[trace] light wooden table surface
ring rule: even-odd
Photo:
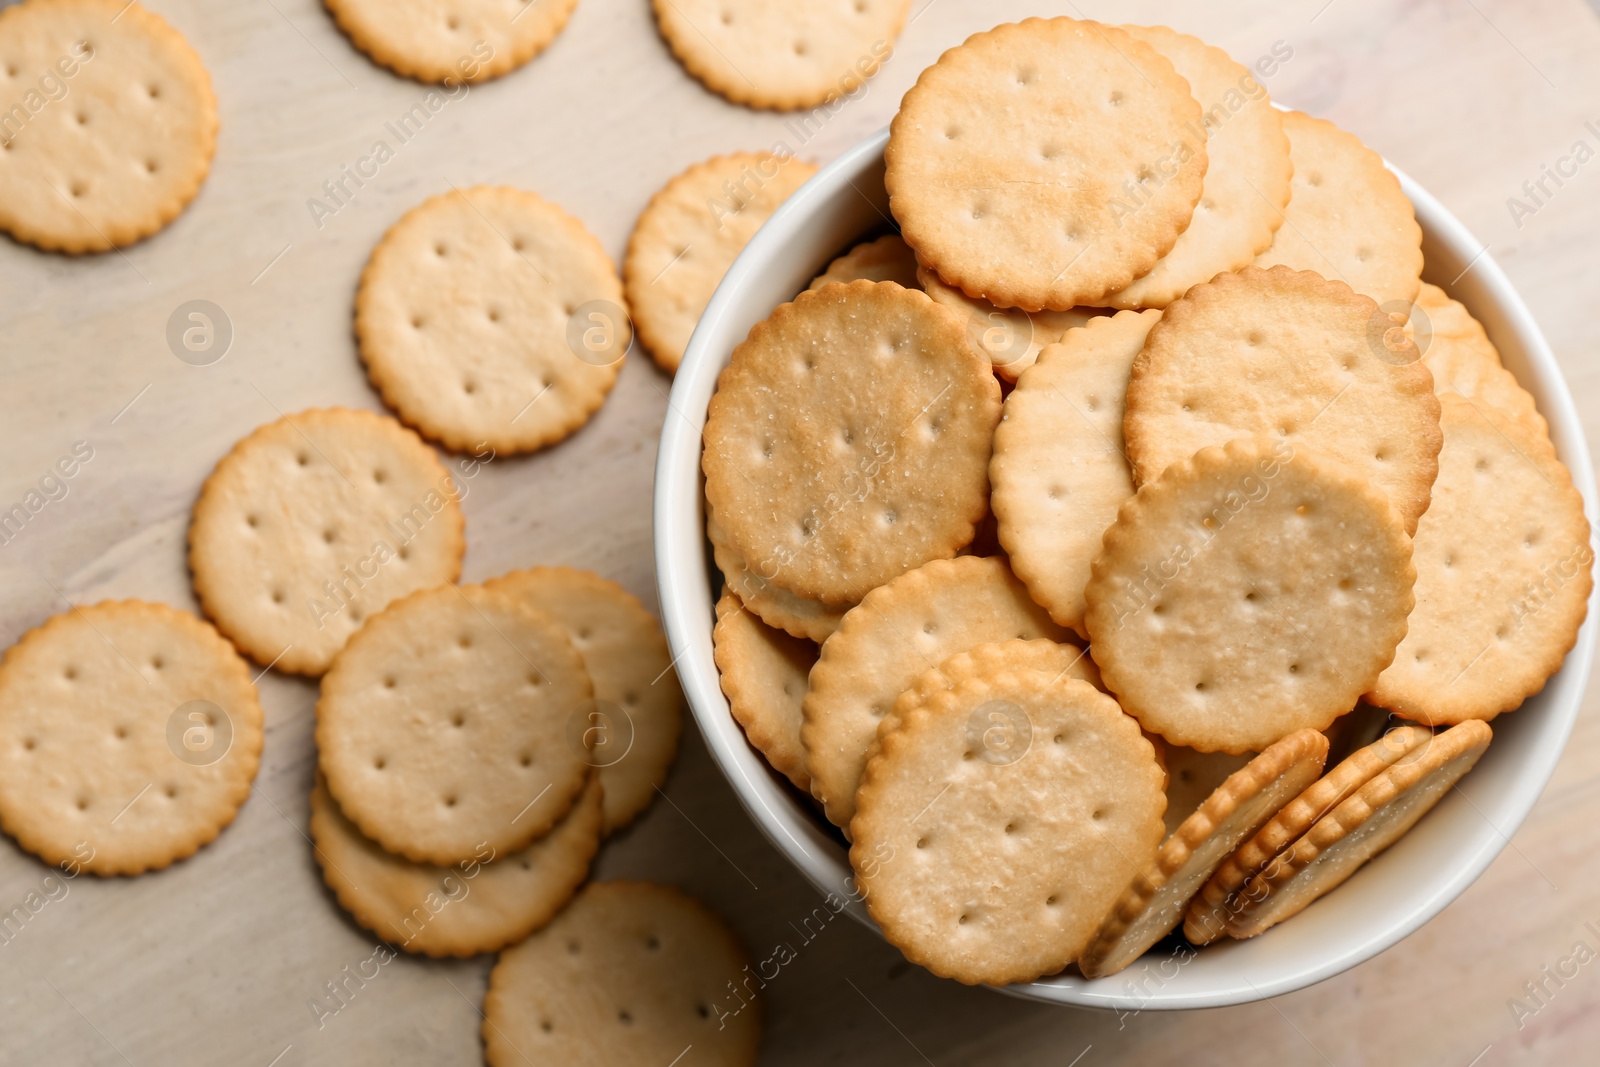
[[[305,204],[426,92],[354,52],[315,0],[148,0],[186,34],[213,73],[223,121],[215,168],[197,201],[170,230],[124,253],[74,261],[0,241],[0,503],[10,506],[77,440],[91,441],[95,458],[0,556],[0,643],[73,602],[136,596],[193,608],[182,546],[199,481],[239,435],[283,411],[332,404],[378,408],[353,351],[350,305],[358,273],[375,239],[405,208],[454,184],[501,181],[534,189],[581,217],[617,257],[647,197],[683,166],[718,152],[797,142],[788,118],[729,106],[684,75],[657,38],[645,0],[583,0],[561,38],[529,66],[450,103],[344,208],[318,228]],[[1312,989],[1246,1008],[1123,1017],[1034,1005],[929,977],[855,923],[831,923],[767,989],[764,1063],[994,1064],[1479,1064],[1590,1062],[1600,1033],[1600,965],[1585,966],[1520,1026],[1507,1005],[1582,940],[1600,947],[1583,923],[1600,919],[1600,736],[1592,691],[1565,758],[1532,816],[1481,880],[1425,929],[1371,962]],[[397,959],[321,1027],[308,1001],[373,952],[373,939],[346,919],[324,889],[304,835],[312,770],[312,684],[271,674],[261,680],[268,739],[257,789],[233,826],[189,862],[136,880],[79,879],[0,948],[0,1064],[436,1064],[476,1062],[480,1003],[490,959],[445,963]],[[1268,84],[1276,99],[1337,120],[1418,178],[1492,247],[1544,327],[1593,437],[1600,412],[1600,333],[1592,261],[1600,240],[1600,162],[1591,162],[1518,227],[1505,202],[1580,139],[1600,145],[1583,123],[1600,118],[1600,20],[1582,0],[1110,2],[919,0],[894,58],[869,89],[805,138],[800,154],[822,163],[885,123],[920,70],[971,32],[1029,14],[1082,14],[1110,21],[1164,22],[1198,33],[1249,63],[1283,40],[1294,52]],[[613,576],[654,605],[650,504],[653,462],[668,381],[644,359],[631,358],[603,412],[572,441],[530,458],[498,461],[470,485],[466,579],[538,562],[577,564]],[[672,881],[712,902],[762,957],[819,898],[752,827],[690,726],[664,802],[604,850],[597,874]],[[207,368],[180,363],[164,341],[168,315],[191,298],[218,303],[235,329],[228,356]],[[21,901],[49,870],[0,840],[0,910]]]

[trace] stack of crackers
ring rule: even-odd
[[[890,132],[885,179],[898,232],[854,247],[736,347],[709,406],[703,450],[708,538],[725,583],[713,635],[724,694],[752,744],[845,835],[867,909],[906,958],[960,982],[1002,984],[1076,969],[1089,978],[1116,973],[1179,927],[1192,944],[1257,935],[1308,906],[1405,833],[1469,771],[1491,741],[1490,720],[1538,692],[1574,643],[1592,585],[1588,522],[1537,408],[1468,311],[1422,279],[1421,233],[1410,204],[1378,155],[1329,122],[1275,108],[1251,71],[1199,40],[1161,27],[1117,27],[1057,17],[1000,26],[946,52],[905,97]]]

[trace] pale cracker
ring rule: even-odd
[[[761,1009],[744,951],[732,930],[704,906],[673,888],[643,882],[608,882],[588,885],[551,924],[526,941],[503,952],[490,975],[484,1000],[482,1033],[489,1067],[571,1064],[670,1064],[678,1057],[678,1067],[748,1067],[755,1064],[761,1032]]]
[[[43,249],[71,253],[102,252],[129,245],[162,229],[196,196],[209,171],[218,132],[217,104],[208,74],[194,50],[176,30],[145,7],[122,0],[31,0],[0,11],[0,79],[10,108],[0,126],[0,230]]]
[[[1411,542],[1389,501],[1349,466],[1281,440],[1255,438],[1204,449],[1145,485],[1123,506],[1094,562],[1086,597],[1090,647],[1109,689],[1143,725],[1169,741],[1206,751],[1258,751],[1298,728],[1322,729],[1354,705],[1392,659],[1413,605]]]
[[[809,794],[812,782],[805,768],[800,732],[808,675],[818,656],[816,643],[767,626],[759,616],[748,610],[734,593],[725,589],[716,606],[717,620],[713,633],[714,657],[731,712],[750,742],[775,770],[787,777],[797,789]]]
[[[1234,754],[1215,752],[1201,752],[1186,746],[1166,744],[1164,762],[1169,775],[1166,788],[1167,804],[1164,816],[1167,835],[1174,833],[1229,776],[1249,763],[1257,753],[1249,752]]]
[[[23,848],[71,874],[136,875],[190,856],[228,826],[249,794],[263,747],[263,715],[246,663],[212,627],[188,613],[164,605],[137,601],[107,601],[58,614],[24,635],[0,662],[0,826]]]
[[[711,90],[734,103],[782,111],[811,107],[842,97],[854,98],[893,52],[893,43],[903,25],[911,0],[845,0],[797,5],[780,0],[651,0],[660,34],[687,71]]]
[[[623,262],[624,288],[637,335],[654,360],[669,373],[676,370],[695,326],[724,274],[755,233],[795,190],[817,172],[815,166],[791,155],[739,152],[697,163],[671,179],[650,201],[635,223]]]
[[[1420,227],[1396,177],[1386,167],[1381,157],[1353,135],[1326,121],[1291,110],[1281,115],[1294,169],[1291,196],[1271,247],[1254,260],[1258,267],[1283,265],[1338,280],[1379,303],[1385,310],[1402,312],[1418,293],[1423,262]]]
[[[857,244],[846,253],[832,260],[826,270],[812,281],[808,288],[816,289],[833,282],[847,283],[852,281],[863,280],[879,282],[892,281],[907,288],[920,288],[917,263],[914,254],[898,234],[889,234],[870,241]]]
[[[188,533],[189,563],[200,605],[222,632],[255,661],[297,674],[320,675],[365,619],[410,592],[457,579],[465,546],[462,515],[452,478],[431,448],[396,421],[370,412],[335,408],[302,411],[256,429],[232,447],[202,486]]]
[[[1129,884],[1077,962],[1082,973],[1089,978],[1105,977],[1125,969],[1177,926],[1191,900],[1225,857],[1321,775],[1329,740],[1316,730],[1303,728],[1266,747],[1244,767],[1230,775],[1164,842],[1152,861]]]
[[[311,794],[309,830],[326,885],[361,926],[403,950],[435,957],[465,957],[500,949],[521,940],[550,921],[578,889],[586,877],[601,838],[603,790],[598,774],[592,772],[584,792],[552,831],[520,851],[502,854],[486,846],[470,860],[448,867],[415,864],[386,851],[362,834],[341,812],[319,777]]]
[[[803,293],[755,326],[733,353],[709,405],[702,458],[707,499],[716,519],[753,571],[803,597],[841,605],[930,560],[951,557],[974,537],[976,523],[988,512],[990,441],[1000,413],[999,385],[970,347],[957,317],[921,293],[888,283],[860,281]]]
[[[1004,402],[1002,420],[995,433],[990,472],[993,487],[991,505],[998,524],[998,535],[1018,576],[1058,623],[1084,634],[1084,590],[1104,533],[1135,490],[1123,443],[1124,398],[1132,365],[1161,311],[1124,311],[1067,333],[1061,343],[1049,346]]]
[[[1241,269],[1270,247],[1290,198],[1291,162],[1289,144],[1280,114],[1253,73],[1220,49],[1169,28],[1125,25],[1122,29],[1167,57],[1188,83],[1200,105],[1208,160],[1202,191],[1191,222],[1168,253],[1148,273],[1117,292],[1107,294],[1100,303],[1119,308],[1165,307],[1194,285],[1210,280],[1219,272]]]
[[[1426,743],[1419,758],[1409,758],[1387,767],[1322,819],[1239,892],[1240,908],[1229,919],[1228,934],[1236,938],[1252,937],[1294,915],[1342,883],[1368,861],[1408,832],[1476,763],[1489,744],[1493,733],[1487,723],[1473,720],[1449,728]]]
[[[592,760],[605,789],[604,832],[608,836],[630,823],[650,805],[666,778],[676,756],[682,725],[684,698],[665,636],[656,618],[622,586],[591,572],[565,567],[533,567],[484,581],[483,588],[515,597],[561,624],[582,658],[594,688],[595,707],[587,728],[591,735]]]
[[[1434,380],[1436,393],[1455,392],[1518,423],[1534,436],[1548,436],[1548,427],[1533,398],[1504,367],[1499,354],[1480,323],[1461,305],[1436,286],[1424,282],[1408,325]]]
[[[1526,698],[1540,691],[1574,645],[1592,587],[1594,555],[1582,498],[1547,440],[1465,399],[1447,394],[1442,399],[1445,442],[1433,505],[1423,517],[1415,537],[1416,606],[1393,663],[1379,678],[1367,700],[1420,723],[1439,724],[1492,717],[1519,707]]]
[[[337,23],[354,45],[376,62],[404,76],[457,89],[462,82],[473,83],[499,76],[517,68],[544,50],[563,29],[578,0],[323,0]]]
[[[1017,308],[1001,308],[984,299],[969,297],[959,289],[945,284],[931,270],[919,267],[917,276],[921,287],[937,302],[952,309],[962,316],[972,345],[1002,379],[1015,383],[1024,371],[1033,365],[1044,348],[1062,340],[1071,329],[1083,326],[1106,313],[1097,308],[1074,308],[1061,311],[1046,310],[1027,312]]]
[[[1191,901],[1184,922],[1184,936],[1194,945],[1205,945],[1224,936],[1229,918],[1242,903],[1235,899],[1238,890],[1263,870],[1322,818],[1387,767],[1404,760],[1419,758],[1434,735],[1424,727],[1404,726],[1391,731],[1353,753],[1283,807],[1246,842],[1225,860]]]
[[[597,411],[615,383],[631,341],[620,281],[602,246],[579,221],[532,192],[503,186],[478,186],[434,196],[406,213],[377,244],[364,270],[355,303],[355,326],[360,352],[374,386],[393,410],[421,433],[459,452],[525,452],[548,446],[576,431]]]
[[[592,757],[583,714],[593,701],[593,688],[580,656],[558,623],[506,593],[447,585],[415,593],[372,617],[352,638],[323,679],[317,706],[316,743],[330,794],[366,837],[414,862],[449,865],[473,858],[485,843],[498,852],[517,851],[552,829],[582,791]]]
[[[1190,224],[1208,164],[1199,108],[1185,80],[1165,57],[1118,28],[1065,18],[1029,19],[974,35],[923,71],[894,118],[885,157],[890,208],[920,261],[963,292],[1006,307],[1066,309],[1095,301],[1148,272]]]
[[[802,597],[764,578],[752,571],[708,509],[707,534],[712,546],[714,562],[723,575],[726,587],[740,597],[742,604],[769,625],[796,637],[820,643],[833,633],[850,605],[835,606]]]
[[[1350,464],[1390,497],[1410,533],[1428,504],[1441,440],[1433,381],[1410,343],[1402,339],[1397,350],[1373,341],[1373,328],[1390,321],[1370,299],[1310,272],[1248,268],[1196,287],[1168,308],[1133,365],[1126,396],[1125,441],[1136,482],[1140,484],[1206,446],[1255,435],[1278,435],[1297,447],[1317,449]]]
[[[1075,960],[1122,889],[1153,854],[1161,836],[1162,778],[1150,745],[1114,700],[1075,678],[1053,681],[1042,671],[1005,671],[968,679],[909,711],[865,770],[853,821],[851,859],[869,911],[888,939],[913,963],[967,984],[1024,982],[1056,972]]]
[[[813,793],[835,825],[847,828],[855,809],[855,794],[868,749],[876,736],[880,718],[892,711],[896,698],[922,675],[957,654],[979,645],[1015,639],[1049,638],[1063,643],[1068,637],[1029,596],[1002,558],[966,556],[929,563],[873,591],[844,618],[837,632],[824,643],[819,660],[810,673],[801,736]]]

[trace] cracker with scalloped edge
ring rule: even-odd
[[[1575,643],[1593,584],[1594,555],[1582,498],[1547,439],[1462,397],[1442,396],[1444,441],[1434,502],[1419,524],[1414,542],[1416,605],[1392,664],[1379,676],[1367,700],[1413,720],[1436,725],[1471,719],[1489,719],[1516,708],[1541,689]]]
[[[1003,671],[973,676],[908,711],[863,773],[852,829],[851,859],[869,911],[888,941],[921,967],[967,984],[1024,982],[1058,971],[1076,959],[1130,878],[1148,861],[1161,837],[1162,775],[1151,746],[1114,700],[1079,679],[1050,677],[1045,671]]]
[[[1045,350],[1004,402],[1002,420],[995,433],[990,472],[993,487],[991,501],[1000,540],[1018,577],[1058,623],[1084,634],[1084,591],[1105,531],[1135,489],[1123,441],[1124,401],[1131,367],[1162,312],[1149,310],[1097,318]]]
[[[578,0],[332,0],[323,0],[341,30],[349,37],[351,43],[374,61],[408,78],[454,87],[495,78],[521,66],[543,51],[563,30]]]
[[[888,234],[871,241],[859,243],[844,254],[832,260],[826,269],[812,281],[808,288],[815,289],[834,282],[846,283],[859,280],[880,282],[892,281],[906,288],[921,288],[914,254],[898,234]]]
[[[934,272],[919,266],[917,274],[920,285],[935,301],[959,313],[966,324],[969,339],[976,350],[1002,379],[1014,383],[1035,362],[1044,348],[1062,340],[1071,329],[1083,326],[1107,313],[1101,309],[1086,307],[1058,311],[1044,310],[1029,312],[1016,308],[999,307],[985,299],[969,297],[959,289],[945,284]]]
[[[1095,560],[1086,594],[1090,648],[1107,686],[1144,727],[1172,742],[1205,751],[1258,751],[1296,729],[1322,729],[1353,706],[1395,656],[1414,602],[1412,543],[1389,500],[1350,466],[1278,439],[1255,438],[1204,449],[1146,484],[1122,507]]]
[[[1548,436],[1548,425],[1538,410],[1533,397],[1519,384],[1515,376],[1503,366],[1500,356],[1481,324],[1460,304],[1439,288],[1424,281],[1406,327],[1421,351],[1423,361],[1433,375],[1436,393],[1455,392],[1518,423],[1535,436]]]
[[[819,655],[816,643],[773,628],[746,607],[733,592],[725,589],[716,606],[717,620],[713,633],[713,649],[721,686],[732,713],[748,739],[774,769],[788,778],[796,788],[809,794],[811,786],[800,738],[802,708],[809,672]]]
[[[742,604],[769,625],[793,636],[819,643],[826,640],[837,628],[844,614],[852,605],[833,605],[803,597],[764,578],[751,569],[708,509],[707,520],[707,535],[712,547],[714,562],[723,575],[726,588],[738,595]]]
[[[1381,156],[1335,124],[1295,110],[1282,113],[1283,128],[1289,139],[1293,174],[1291,196],[1271,246],[1254,260],[1258,267],[1282,265],[1341,281],[1391,311],[1401,312],[1417,296],[1423,264],[1420,226],[1396,176],[1388,170]]]
[[[891,210],[920,261],[967,294],[1005,307],[1067,309],[1096,300],[1147,273],[1189,227],[1208,165],[1199,105],[1169,59],[1117,27],[1063,18],[1023,20],[973,35],[924,70],[891,123],[885,178]]]

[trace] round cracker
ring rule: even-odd
[[[864,772],[852,832],[851,858],[869,910],[887,938],[915,964],[967,984],[1023,982],[1054,973],[1075,960],[1128,880],[1148,861],[1161,837],[1162,777],[1150,744],[1111,698],[1076,678],[1053,680],[1039,671],[1004,671],[971,678],[909,710]]]
[[[474,858],[485,844],[499,853],[515,852],[551,830],[583,789],[592,756],[582,717],[592,704],[594,691],[582,660],[560,624],[509,595],[475,586],[442,586],[412,594],[375,615],[352,638],[323,679],[316,710],[319,764],[342,811],[368,838],[416,863],[451,865]]]
[[[311,794],[309,827],[315,855],[330,891],[361,926],[401,949],[434,957],[466,957],[512,945],[546,924],[565,905],[585,879],[601,838],[603,791],[598,774],[591,774],[585,790],[552,831],[522,850],[502,855],[485,846],[472,860],[446,867],[416,864],[385,851],[345,818],[319,778]]]
[[[1132,880],[1077,962],[1080,969],[1089,978],[1105,977],[1125,969],[1179,924],[1189,903],[1219,864],[1286,804],[1314,782],[1321,773],[1328,750],[1328,739],[1315,729],[1298,730],[1273,743],[1227,779],[1164,842],[1149,866]]]
[[[1093,319],[1087,327],[1067,332],[1061,343],[1049,346],[1004,402],[1002,420],[995,433],[990,472],[993,488],[991,504],[998,524],[998,535],[1017,575],[1056,622],[1084,634],[1084,590],[1104,533],[1135,490],[1123,443],[1124,400],[1131,367],[1161,311],[1149,310]]]
[[[561,623],[583,660],[594,687],[593,758],[605,791],[605,834],[609,836],[630,823],[647,808],[666,779],[676,755],[682,724],[684,698],[665,636],[655,616],[620,585],[591,572],[565,567],[538,567],[515,571],[482,583],[485,589],[510,595]]]
[[[1237,938],[1253,937],[1297,913],[1344,882],[1364,864],[1403,836],[1475,765],[1493,737],[1489,724],[1474,720],[1458,724],[1433,737],[1416,756],[1388,766],[1322,819],[1239,893],[1240,908],[1229,920],[1228,935]]]
[[[1415,539],[1416,605],[1392,665],[1379,677],[1367,700],[1420,723],[1439,724],[1489,718],[1516,708],[1541,689],[1575,643],[1593,584],[1593,553],[1583,501],[1548,440],[1461,397],[1445,395],[1441,420],[1445,439],[1433,504],[1419,525]]]
[[[1195,945],[1205,945],[1224,936],[1228,921],[1237,908],[1236,894],[1245,884],[1268,867],[1316,823],[1384,769],[1407,758],[1418,758],[1434,735],[1425,728],[1408,726],[1392,730],[1376,741],[1362,747],[1280,809],[1265,825],[1220,864],[1189,904],[1184,921],[1184,936]]]
[[[990,442],[1000,409],[998,384],[968,345],[958,319],[923,294],[891,283],[857,281],[802,294],[753,328],[734,353],[709,404],[702,460],[710,509],[753,572],[806,598],[844,605],[929,560],[951,557],[974,538],[977,523],[987,513]]]
[[[919,288],[918,267],[914,254],[898,234],[889,234],[871,241],[857,244],[846,253],[834,259],[823,273],[813,280],[807,289],[816,289],[833,282],[846,283],[859,280],[878,281],[892,281],[906,288]]]
[[[835,606],[802,597],[754,573],[708,509],[707,534],[712,546],[714,562],[723,575],[725,586],[739,596],[743,605],[760,617],[764,622],[793,636],[819,643],[826,640],[837,628],[844,614],[852,605]]]
[[[816,173],[816,167],[791,155],[739,152],[694,164],[672,179],[654,195],[636,222],[623,261],[623,284],[638,336],[656,363],[670,373],[676,370],[699,318],[725,273],[755,233],[794,191]]]
[[[156,233],[178,216],[199,191],[214,155],[218,125],[217,105],[208,73],[187,41],[164,20],[140,5],[119,0],[32,0],[0,11],[0,50],[13,106],[0,129],[0,230],[43,249],[71,253],[103,252],[125,246]],[[39,87],[52,79],[64,88],[63,95],[46,100]]]
[[[1382,158],[1353,135],[1328,122],[1296,111],[1282,113],[1283,128],[1289,139],[1293,175],[1290,200],[1271,246],[1254,260],[1258,267],[1281,265],[1339,280],[1384,306],[1385,311],[1400,311],[1417,296],[1423,264],[1420,226],[1396,176],[1388,170]]]
[[[457,451],[525,452],[551,445],[576,431],[597,411],[614,385],[632,340],[619,279],[601,244],[575,218],[531,192],[504,186],[478,186],[433,197],[407,212],[375,247],[363,273],[355,304],[355,327],[361,355],[373,384],[391,408],[423,434]]]
[[[323,0],[342,31],[374,61],[404,76],[453,88],[463,82],[477,83],[517,69],[545,49],[564,27],[578,0]]]
[[[893,121],[885,158],[890,208],[918,259],[965,293],[1006,307],[1066,309],[1096,301],[1149,271],[1189,225],[1208,165],[1199,107],[1183,77],[1155,50],[1118,28],[1066,18],[1028,19],[974,35],[922,72]]]
[[[503,951],[489,978],[482,1031],[489,1067],[583,1063],[670,1064],[676,1056],[684,1066],[746,1067],[755,1063],[761,1032],[759,1001],[732,996],[731,984],[746,990],[747,957],[732,930],[704,906],[673,888],[643,882],[609,882],[588,885],[552,924],[519,945]]]
[[[1108,530],[1086,591],[1089,646],[1109,689],[1144,726],[1171,742],[1206,751],[1258,751],[1298,728],[1322,729],[1351,708],[1392,660],[1414,602],[1411,542],[1390,502],[1348,466],[1281,440],[1257,438],[1205,449],[1140,488]]]
[[[1168,308],[1133,365],[1126,396],[1125,439],[1136,482],[1143,483],[1201,448],[1242,437],[1273,434],[1342,459],[1388,495],[1412,532],[1428,505],[1441,439],[1433,383],[1411,342],[1401,339],[1393,349],[1372,341],[1372,330],[1390,321],[1371,300],[1314,273],[1247,268],[1195,287]]]
[[[1202,191],[1191,222],[1168,253],[1149,272],[1122,289],[1106,295],[1101,302],[1116,308],[1166,307],[1194,285],[1208,281],[1218,273],[1244,268],[1271,245],[1290,198],[1291,165],[1289,144],[1279,112],[1252,73],[1220,49],[1169,28],[1125,25],[1122,29],[1167,57],[1187,82],[1201,107],[1208,159]]]
[[[129,600],[70,609],[27,632],[0,662],[0,826],[27,850],[73,874],[132,875],[163,868],[198,851],[231,822],[251,791],[263,745],[263,715],[247,666],[228,642],[202,620],[166,605]]]
[[[939,667],[953,655],[990,642],[1043,638],[1063,643],[1068,637],[1029,596],[1003,559],[967,556],[929,563],[875,590],[845,616],[837,632],[824,643],[818,662],[810,673],[801,733],[812,791],[836,826],[847,827],[855,810],[855,790],[881,719],[893,709],[896,698],[928,670]]]
[[[966,324],[969,339],[978,353],[1003,380],[1014,382],[1035,362],[1044,348],[1062,340],[1071,329],[1084,326],[1107,313],[1097,308],[1074,308],[1062,311],[1041,310],[1030,313],[1017,308],[999,308],[987,300],[969,297],[959,289],[945,284],[932,271],[918,267],[918,283],[935,301],[957,312]]]
[[[1164,749],[1164,763],[1169,775],[1166,788],[1167,804],[1164,814],[1166,832],[1170,836],[1235,772],[1247,765],[1257,753],[1249,752],[1235,754],[1216,752],[1201,752],[1184,746],[1167,744]]]
[[[814,642],[795,637],[766,625],[759,616],[748,610],[734,593],[725,589],[716,606],[717,621],[713,633],[714,658],[719,671],[721,689],[728,700],[731,713],[751,743],[775,770],[787,777],[796,788],[809,794],[811,782],[805,767],[800,735],[802,708],[809,672],[819,653]]]
[[[1537,437],[1548,437],[1548,425],[1540,413],[1533,398],[1503,366],[1500,356],[1481,325],[1463,307],[1437,287],[1424,282],[1407,328],[1419,342],[1423,361],[1433,375],[1436,393],[1455,392],[1521,425],[1524,430]]]
[[[303,411],[260,427],[234,445],[202,486],[188,531],[189,559],[195,591],[207,616],[244,652],[259,663],[295,673],[320,676],[362,621],[401,596],[457,578],[465,547],[463,519],[453,479],[434,452],[399,422],[370,412],[333,408]]]
[[[779,111],[811,107],[842,97],[855,97],[891,54],[911,0],[848,0],[798,5],[779,0],[651,0],[660,33],[682,66],[706,87],[734,103]]]

